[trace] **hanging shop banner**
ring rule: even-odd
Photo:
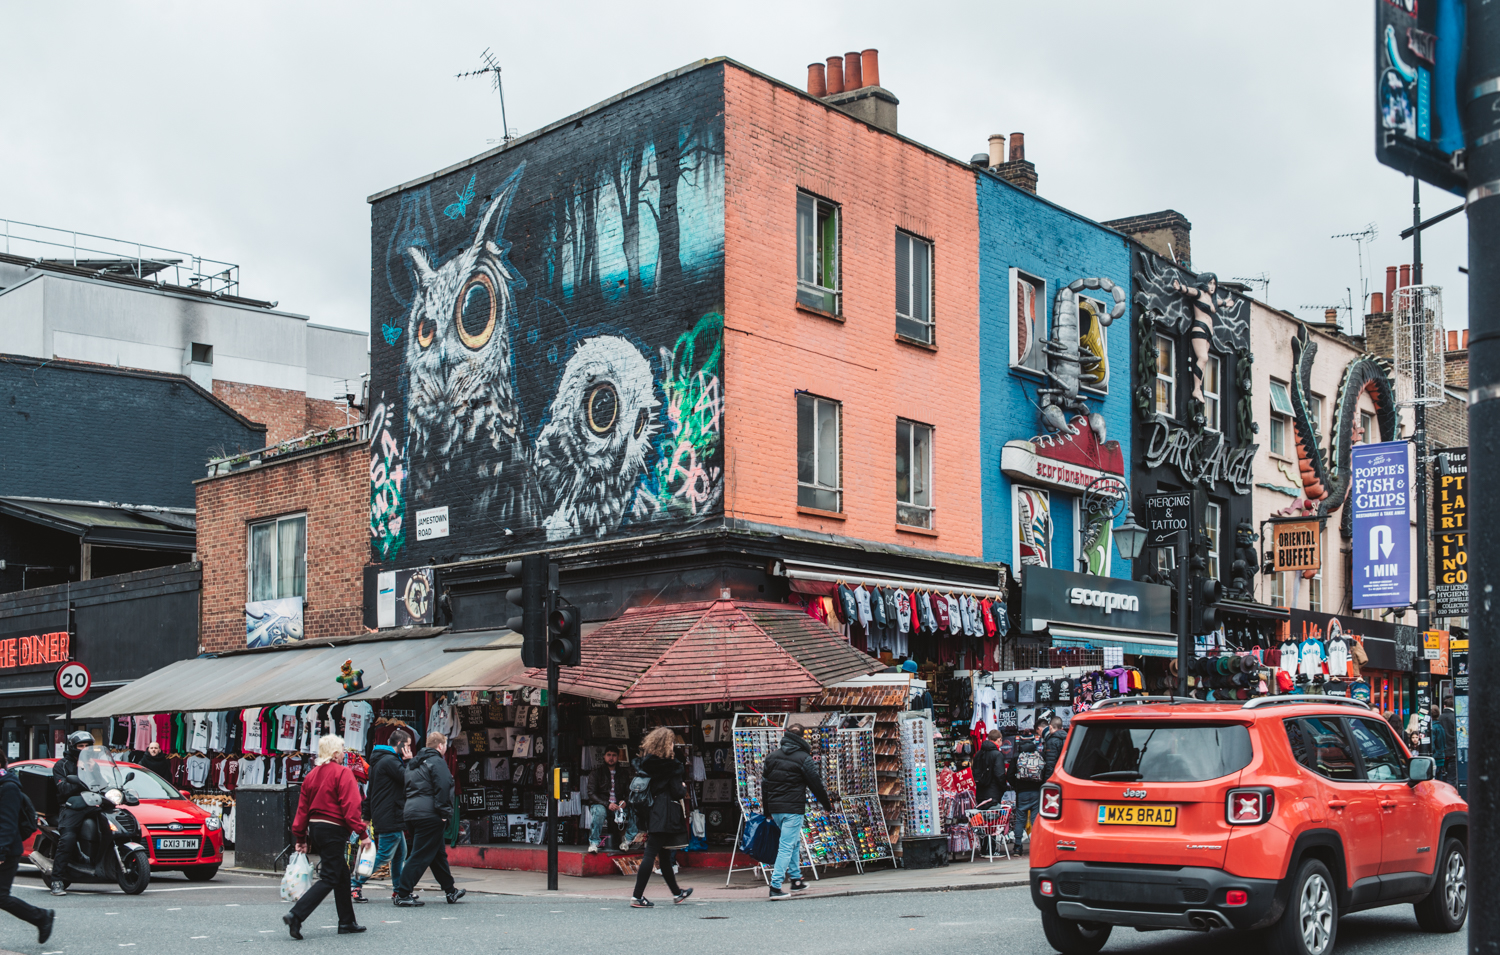
[[[1335,615],[1293,608],[1290,612],[1290,635],[1293,640],[1315,639],[1325,643],[1325,653],[1327,642],[1340,636],[1361,642],[1368,660],[1362,665],[1368,669],[1410,672],[1421,653],[1419,648],[1420,636],[1415,627],[1345,615]]]
[[[1320,569],[1321,543],[1320,537],[1321,527],[1319,520],[1273,521],[1273,571],[1315,571]]]
[[[1044,567],[1030,567],[1027,571],[1022,590],[1022,615],[1030,630],[1040,630],[1049,623],[1171,635],[1171,589],[1164,586],[1119,578],[1097,576]]]
[[[377,627],[381,629],[431,625],[435,618],[436,592],[436,570],[430,567],[381,572],[377,578]]]
[[[1354,446],[1352,450],[1353,489],[1350,501],[1353,528],[1352,565],[1354,580],[1352,607],[1356,610],[1404,607],[1411,603],[1413,569],[1410,554],[1410,489],[1407,442],[1397,441]]]
[[[1449,630],[1431,630],[1424,633],[1423,656],[1429,663],[1429,671],[1436,675],[1447,675],[1449,671]]]
[[[1437,452],[1436,459],[1437,470],[1435,483],[1433,524],[1436,578],[1434,615],[1438,617],[1459,617],[1468,615],[1467,548],[1467,447]]]
[[[1467,178],[1461,156],[1465,145],[1463,112],[1470,90],[1461,83],[1466,27],[1466,0],[1375,0],[1376,151],[1379,162],[1445,190],[1464,195]]]
[[[245,606],[247,634],[247,647],[252,649],[300,642],[304,637],[302,597],[289,597],[270,600],[247,602]]]
[[[76,642],[68,632],[67,612],[63,611],[55,614],[40,615],[40,623],[35,618],[28,629],[0,632],[0,674],[37,672],[43,670],[53,670],[72,659],[76,649]]]

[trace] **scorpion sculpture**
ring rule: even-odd
[[[1096,380],[1102,380],[1102,370],[1092,367],[1099,363],[1097,359],[1088,359],[1089,368],[1085,369],[1085,360],[1081,353],[1078,293],[1084,290],[1099,290],[1112,294],[1113,306],[1107,314],[1094,314],[1092,320],[1107,327],[1124,313],[1126,306],[1125,290],[1106,278],[1092,277],[1076,280],[1059,290],[1055,300],[1050,337],[1042,344],[1047,360],[1046,385],[1038,389],[1041,418],[1045,426],[1055,432],[1074,434],[1078,432],[1069,420],[1072,415],[1084,416],[1101,445],[1106,441],[1105,421],[1099,413],[1091,411],[1079,393],[1082,377],[1087,369]]]

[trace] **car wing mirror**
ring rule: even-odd
[[[1435,775],[1435,762],[1432,757],[1422,756],[1415,756],[1410,759],[1408,781],[1413,784],[1433,779]]]
[[[192,800],[192,793],[187,790],[179,790],[181,797],[184,799]]]

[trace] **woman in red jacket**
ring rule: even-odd
[[[299,805],[292,825],[297,850],[306,853],[310,843],[320,856],[320,878],[294,905],[290,913],[283,917],[293,939],[302,940],[301,925],[330,892],[335,892],[339,934],[362,933],[366,929],[355,921],[346,852],[351,833],[359,832],[362,848],[370,841],[362,817],[362,796],[354,775],[344,763],[345,748],[343,739],[335,734],[320,738],[314,769],[302,781]]]

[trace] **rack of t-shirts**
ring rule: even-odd
[[[1006,602],[996,598],[958,591],[940,592],[936,590],[889,588],[840,581],[829,584],[827,594],[794,592],[787,600],[804,608],[808,614],[847,634],[853,646],[874,655],[887,652],[894,658],[917,658],[910,640],[914,636],[934,638],[933,654],[940,663],[955,664],[962,655],[973,658],[968,662],[976,669],[994,669],[998,665],[1000,640],[1010,629]],[[966,638],[963,643],[953,638]]]

